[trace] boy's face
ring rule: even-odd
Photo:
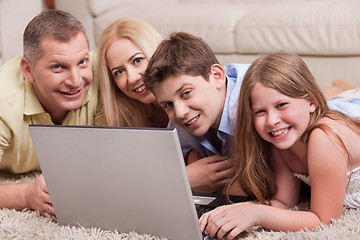
[[[40,102],[46,111],[52,115],[59,115],[66,114],[67,111],[76,109],[82,106],[86,95],[90,87],[93,77],[87,41],[83,33],[79,33],[68,42],[62,42],[50,37],[45,37],[41,42],[41,46],[43,53],[33,66],[23,57],[21,65],[24,76],[33,86],[36,94]]]
[[[188,131],[196,136],[202,136],[206,134],[210,128],[218,129],[220,121],[226,93],[225,75],[221,66],[219,65],[213,65],[212,69],[209,75],[209,82],[201,76],[196,76],[182,75],[170,76],[163,81],[153,90],[159,103],[165,110],[169,118],[172,122]]]

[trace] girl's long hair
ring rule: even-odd
[[[158,45],[162,39],[161,35],[148,23],[140,18],[128,17],[119,20],[108,26],[101,35],[98,46],[98,74],[100,85],[100,89],[101,97],[104,113],[108,126],[131,126],[142,127],[151,114],[151,104],[145,104],[135,99],[130,98],[119,89],[116,84],[108,67],[108,64],[106,58],[106,53],[110,45],[116,40],[124,37],[129,39],[132,41],[143,50],[148,59],[151,57]]]
[[[252,110],[251,92],[256,84],[260,83],[266,86],[274,89],[287,96],[294,98],[307,98],[312,100],[318,108],[311,114],[308,126],[301,138],[302,142],[307,142],[309,135],[314,128],[320,128],[330,135],[329,130],[321,125],[317,125],[318,120],[324,116],[338,120],[344,120],[347,124],[360,133],[360,122],[354,121],[340,113],[329,110],[324,96],[322,92],[308,68],[301,58],[295,54],[284,52],[277,52],[264,55],[254,61],[244,77],[242,84],[238,102],[237,117],[234,134],[234,142],[233,146],[235,170],[235,175],[230,182],[228,188],[233,182],[238,181],[246,194],[262,203],[269,204],[269,200],[275,195],[277,189],[271,165],[271,144],[262,139],[257,132],[255,128]]]

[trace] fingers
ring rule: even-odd
[[[233,171],[232,168],[231,164],[229,160],[225,160],[227,161],[224,161],[212,163],[213,167],[213,170],[217,172],[220,172],[225,171],[231,169],[229,170]]]
[[[51,201],[45,181],[43,175],[40,175],[37,179],[35,184],[37,185],[37,195],[40,201],[51,205]]]
[[[27,196],[27,200],[31,209],[39,211],[40,214],[44,216],[52,215],[55,216],[55,212],[53,208],[46,184],[43,175],[40,175],[36,180],[36,181],[31,183],[28,185]]]
[[[228,156],[214,155],[213,156],[202,158],[209,163],[212,163],[224,161],[228,159]]]
[[[56,216],[53,206],[50,204],[45,204],[44,203],[43,208],[42,210],[39,210],[39,212],[42,216],[47,217],[52,216]]]
[[[212,192],[216,191],[220,189],[230,180],[234,173],[231,165],[231,161],[225,156],[214,155],[214,156],[203,158],[196,161],[186,166],[186,168],[191,188],[196,191],[205,192]]]
[[[210,212],[208,212],[208,216],[206,216],[206,222],[202,223],[203,231],[213,237],[215,234],[218,238],[222,238],[225,236],[229,239],[233,239],[241,233],[250,227],[254,226],[256,223],[254,219],[257,212],[256,204],[249,202],[245,203],[241,203],[225,205],[217,208]]]
[[[36,180],[36,182],[40,190],[48,194],[48,191],[45,180],[43,176],[43,174],[41,174]]]
[[[213,237],[217,234],[220,229],[226,222],[226,221],[225,217],[221,210],[221,208],[218,208],[208,213],[207,220],[207,224],[205,229],[205,233],[208,234]]]
[[[231,230],[233,231],[230,231],[227,235],[227,239],[231,240],[235,238],[237,236],[242,232],[245,231],[239,228],[240,227],[236,227]]]
[[[200,217],[199,221],[201,232],[204,232],[205,228],[207,224],[209,213],[208,211],[207,213],[205,213]]]
[[[44,216],[51,215],[55,216],[55,212],[53,206],[51,202],[50,195],[47,193],[43,192],[39,192],[38,197],[38,204],[37,202],[38,209],[34,209],[37,210],[41,213],[40,214]]]

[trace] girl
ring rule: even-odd
[[[236,174],[232,181],[239,181],[245,192],[250,196],[258,200],[255,202],[247,202],[223,206],[205,214],[200,219],[201,230],[212,236],[216,234],[220,238],[226,235],[228,239],[232,239],[251,226],[258,225],[272,230],[287,231],[295,231],[306,228],[310,230],[321,223],[329,224],[332,219],[340,218],[344,206],[354,208],[360,207],[360,121],[353,120],[338,112],[329,110],[324,96],[306,65],[297,55],[283,52],[266,55],[256,60],[248,70],[243,81],[239,98],[238,115],[235,131],[235,143]],[[311,211],[295,211],[289,210],[298,203],[300,190],[300,179],[311,186]]]

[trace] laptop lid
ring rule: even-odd
[[[122,128],[67,126],[50,126],[30,125],[29,128],[39,161],[57,217],[58,223],[64,225],[80,225],[84,227],[95,227],[122,232],[128,232],[135,231],[141,234],[149,234],[170,239],[190,239],[195,240],[202,239],[194,203],[185,167],[176,129],[148,128]]]

